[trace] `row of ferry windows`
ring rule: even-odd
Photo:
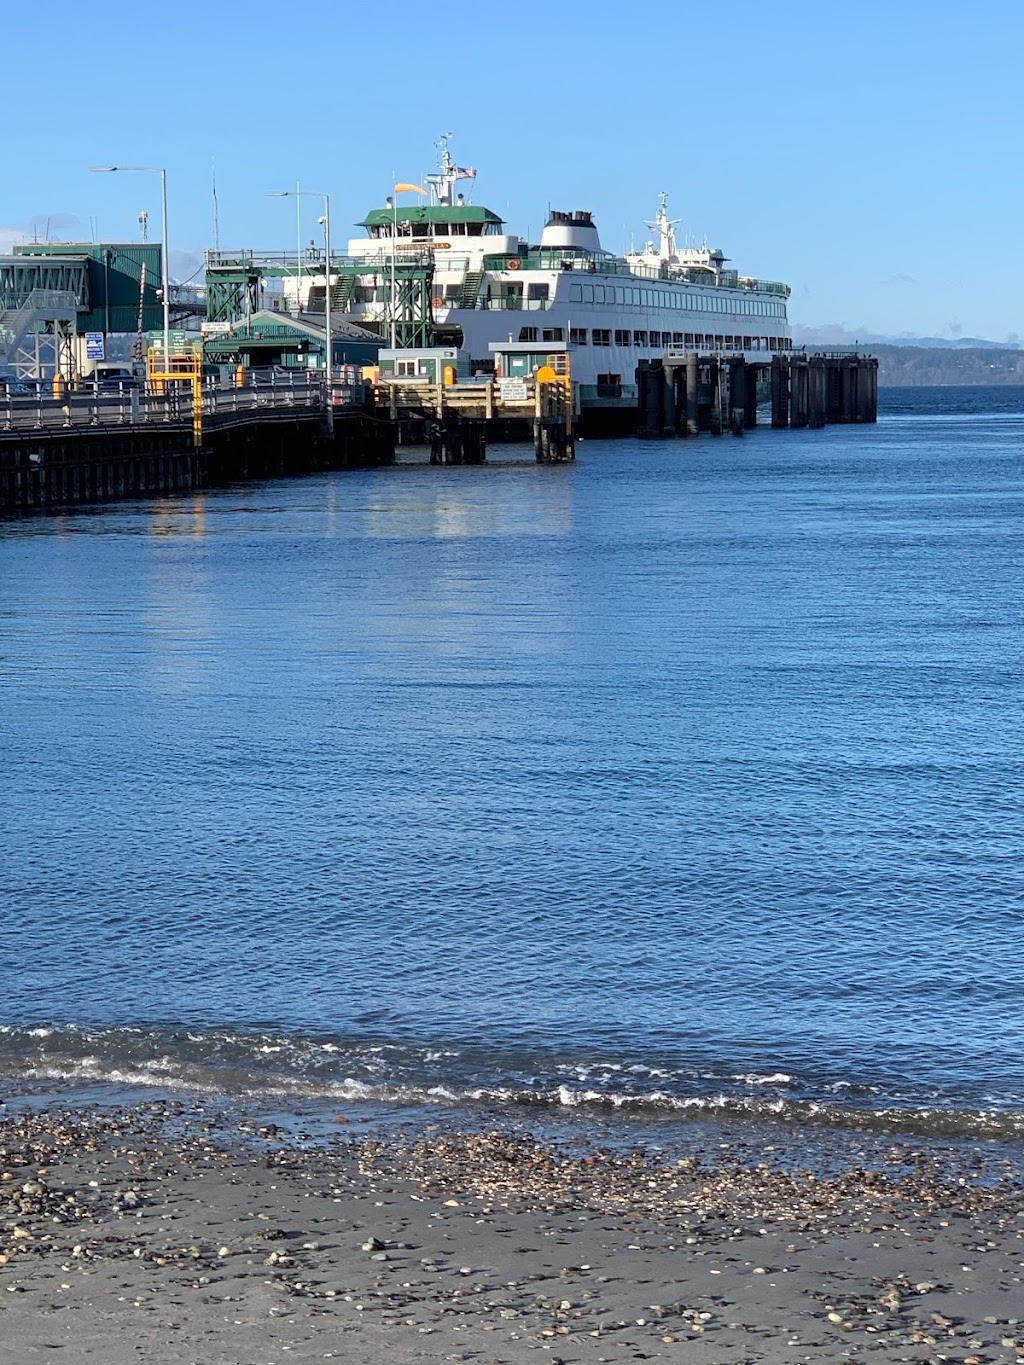
[[[620,304],[636,307],[668,308],[696,312],[737,313],[750,316],[785,317],[785,303],[745,297],[740,293],[730,290],[728,296],[699,293],[689,291],[631,287],[607,284],[572,284],[569,293],[569,303]]]
[[[569,344],[580,345],[656,348],[670,347],[708,347],[718,349],[769,350],[773,351],[791,349],[791,339],[784,337],[762,337],[727,334],[720,335],[629,329],[569,328]],[[519,342],[560,342],[564,340],[564,330],[559,328],[522,327],[519,334]]]

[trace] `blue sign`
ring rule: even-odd
[[[101,361],[105,359],[104,333],[100,332],[86,332],[85,336],[87,360]]]

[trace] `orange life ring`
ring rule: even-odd
[[[507,269],[511,271],[518,271],[521,267],[521,263],[519,257],[515,258],[509,258],[507,261]]]

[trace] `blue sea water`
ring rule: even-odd
[[[494,450],[485,468],[433,469],[408,457],[395,469],[316,476],[6,522],[0,535],[0,1089],[107,1083],[293,1100],[548,1111],[808,1116],[820,1123],[885,1122],[924,1132],[1024,1135],[1024,389],[883,391],[879,425],[666,442],[585,441],[572,467],[537,468],[525,446]]]

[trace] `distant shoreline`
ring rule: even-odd
[[[878,358],[879,365],[878,378],[879,388],[914,387],[945,387],[1024,386],[1024,350],[1009,350],[998,348],[947,348],[866,343],[859,349]],[[825,348],[828,343],[807,343],[807,349]]]

